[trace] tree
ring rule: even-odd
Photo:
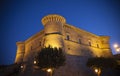
[[[117,63],[116,59],[112,58],[108,58],[100,57],[97,57],[93,58],[89,58],[86,65],[91,68],[93,68],[98,75],[99,76],[100,76],[101,72],[102,69],[107,68],[116,68],[117,64]]]
[[[35,58],[36,63],[37,67],[38,65],[40,69],[42,69],[46,70],[50,68],[52,69],[52,72],[55,68],[59,68],[59,67],[64,65],[65,63],[65,59],[66,61],[65,55],[61,48],[53,48],[50,46],[48,47],[42,48],[41,50]]]

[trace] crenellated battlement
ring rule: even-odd
[[[66,22],[65,18],[59,15],[53,14],[52,15],[48,15],[44,17],[43,17],[41,21],[43,25],[45,25],[49,22],[61,22],[62,24],[66,23]]]

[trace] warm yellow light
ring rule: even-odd
[[[47,72],[51,72],[53,70],[51,69],[47,69]]]
[[[116,51],[119,52],[120,50],[120,48],[117,48]]]
[[[35,64],[38,62],[34,61],[34,65]]]
[[[52,48],[56,48],[54,47],[59,48],[63,46],[61,39],[61,36],[52,34],[53,35],[48,35],[46,36],[46,40],[44,46],[47,47],[51,46]]]
[[[118,44],[114,44],[114,48],[117,48],[118,46]]]
[[[98,69],[93,70],[97,73],[98,73]]]
[[[22,68],[20,69],[23,69],[23,65],[19,66]]]

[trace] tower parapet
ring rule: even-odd
[[[43,26],[44,24],[44,28],[45,34],[49,34],[53,33],[62,34],[62,30],[63,26],[64,25],[66,21],[64,17],[60,16],[61,15],[51,14],[53,15],[48,15],[42,18],[42,21],[41,19]]]
[[[67,22],[66,21],[65,18],[59,15],[53,14],[52,15],[48,15],[43,18],[42,17],[42,21],[41,19],[43,25],[45,25],[50,22],[59,22],[63,24]]]

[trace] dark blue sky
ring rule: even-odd
[[[111,36],[110,43],[111,43],[111,47],[112,49],[112,44],[116,43],[120,44],[120,4],[119,0],[2,0],[4,1],[1,0],[0,5],[0,48],[0,64],[11,64],[14,62],[16,53],[16,42],[19,41],[23,41],[27,39],[38,32],[42,29],[43,29],[43,25],[41,23],[41,18],[49,14],[59,14],[65,17],[68,24],[70,24],[97,35],[106,35]],[[113,48],[113,54],[115,54],[116,53]]]

